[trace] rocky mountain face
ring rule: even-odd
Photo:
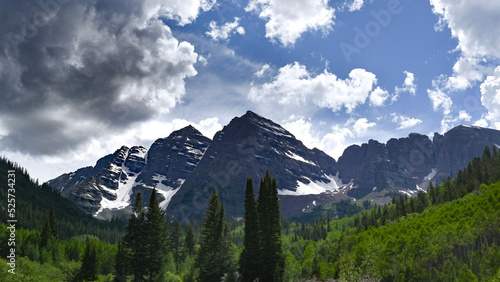
[[[458,171],[466,167],[469,161],[476,157],[480,157],[483,151],[486,146],[491,147],[495,146],[498,148],[500,144],[500,131],[485,128],[466,126],[461,125],[452,129],[443,135],[435,134],[433,140],[435,150],[437,173],[435,178],[438,183],[450,176],[452,178],[457,175]]]
[[[243,202],[246,179],[252,177],[254,184],[254,188],[257,194],[260,179],[268,169],[276,179],[281,198],[294,197],[328,192],[336,193],[342,185],[338,179],[335,160],[321,151],[316,149],[312,150],[307,148],[289,132],[274,122],[249,111],[241,117],[236,117],[216,135],[199,164],[186,180],[181,189],[173,198],[167,210],[168,214],[180,219],[201,218],[211,192],[217,188],[224,206],[226,213],[234,217],[242,217],[244,212]],[[282,199],[282,211],[286,214],[291,208]],[[313,200],[307,200],[308,205],[312,205]]]
[[[64,174],[48,182],[55,189],[60,192],[62,196],[67,198],[73,202],[84,211],[91,214],[96,214],[99,210],[103,201],[121,201],[117,198],[121,196],[117,192],[122,184],[127,182],[130,176],[134,174],[134,171],[139,171],[144,167],[145,161],[144,156],[147,150],[142,147],[134,147],[130,148],[123,146],[112,154],[106,156],[98,160],[95,166],[83,168],[71,173]]]
[[[481,156],[486,146],[492,147],[500,143],[500,131],[470,126],[457,126],[443,135],[435,133],[432,142],[428,136],[412,133],[407,138],[391,139],[385,144],[372,140],[360,146],[354,145],[347,148],[339,159],[337,164],[340,179],[345,182],[352,182],[356,188],[348,191],[348,195],[357,198],[379,199],[386,198],[385,202],[393,196],[402,193],[413,195],[421,189],[426,189],[429,181],[439,184],[444,179],[456,176],[459,170],[464,169],[472,158]]]
[[[373,140],[361,145],[353,145],[347,148],[337,162],[320,150],[307,148],[289,132],[272,121],[249,111],[245,115],[235,118],[210,140],[191,126],[172,132],[168,137],[156,140],[149,149],[138,146],[129,148],[124,146],[113,153],[98,160],[94,167],[85,167],[52,180],[48,183],[83,210],[99,218],[105,218],[129,212],[138,192],[142,193],[146,205],[153,187],[157,187],[160,204],[170,216],[184,221],[201,218],[211,192],[217,188],[227,215],[235,218],[243,216],[244,208],[243,202],[246,179],[251,176],[257,194],[260,180],[267,170],[276,178],[280,196],[282,214],[293,217],[317,205],[347,199],[374,200],[381,204],[390,202],[393,196],[403,193],[413,196],[420,190],[425,190],[429,182],[439,183],[447,177],[454,177],[472,158],[480,156],[486,146],[491,147],[500,144],[500,131],[470,126],[459,126],[442,135],[436,133],[431,141],[428,136],[414,133],[405,138],[390,139],[386,144]]]
[[[123,146],[114,153],[99,159],[94,167],[87,167],[68,174],[64,174],[55,179],[49,181],[50,185],[64,196],[72,201],[83,210],[100,218],[107,218],[124,213],[130,212],[130,205],[135,202],[135,198],[138,192],[142,193],[143,203],[147,203],[153,187],[157,187],[159,204],[165,208],[173,195],[177,192],[188,175],[196,166],[210,143],[210,139],[205,137],[191,126],[172,132],[168,137],[156,140],[149,150],[141,146],[129,147]]]

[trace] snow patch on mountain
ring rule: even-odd
[[[100,188],[108,193],[116,196],[116,199],[112,200],[102,197],[100,204],[100,209],[95,213],[95,217],[105,209],[114,210],[118,210],[123,209],[130,205],[130,196],[132,192],[132,189],[135,185],[138,174],[134,174],[128,171],[127,167],[122,167],[121,173],[126,175],[123,180],[119,181],[119,185],[117,190],[110,189],[103,185],[100,185]],[[120,179],[123,177],[120,175]]]
[[[339,192],[340,188],[344,186],[338,176],[327,175],[323,176],[329,181],[328,182],[318,181],[313,181],[306,177],[302,177],[309,181],[309,183],[304,183],[297,179],[297,187],[295,191],[284,189],[278,191],[278,195],[302,196],[303,195],[315,195],[330,191],[331,192]]]
[[[431,180],[435,177],[437,173],[437,169],[436,168],[432,168],[431,173],[424,177],[424,181]]]
[[[421,187],[421,186],[417,184],[416,187],[417,191],[421,191],[426,192],[426,190]]]
[[[117,174],[120,174],[122,170],[122,166],[119,166],[113,163],[111,163],[109,169],[109,171],[113,172]]]
[[[159,182],[156,185],[156,189],[158,193],[162,195],[162,196],[166,199],[159,203],[159,204],[161,208],[165,210],[170,202],[170,201],[177,191],[179,191],[180,187],[181,187],[185,180],[181,178],[177,179],[177,183],[180,183],[180,186],[176,189],[170,186],[165,185],[161,182],[167,179],[166,176],[162,175],[155,174],[152,179]]]
[[[400,194],[404,194],[410,197],[413,197],[417,192],[418,194],[418,191],[412,190],[399,190],[399,191]]]
[[[317,166],[314,162],[307,160],[300,156],[290,151],[289,151],[285,153],[285,155],[293,159],[309,164],[315,166]]]

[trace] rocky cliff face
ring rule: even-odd
[[[328,191],[337,192],[341,185],[336,177],[337,173],[335,160],[319,150],[311,150],[307,148],[290,133],[277,124],[250,111],[241,117],[234,118],[231,122],[215,135],[212,143],[196,168],[183,184],[182,189],[173,197],[166,213],[184,220],[195,217],[201,217],[206,206],[208,198],[213,189],[217,189],[224,204],[226,213],[234,217],[242,217],[244,210],[243,204],[246,179],[250,176],[254,182],[254,187],[257,193],[260,179],[268,169],[277,180],[280,196],[291,195],[298,197],[303,195],[318,194]],[[288,207],[282,205],[282,211],[286,211]]]
[[[408,138],[390,139],[385,145],[373,140],[360,146],[354,145],[347,148],[339,159],[337,166],[340,173],[340,178],[345,182],[351,181],[356,188],[349,191],[347,194],[358,199],[373,194],[389,197],[402,193],[413,195],[420,189],[425,189],[430,181],[439,184],[443,179],[456,176],[459,170],[464,169],[472,158],[481,156],[485,146],[491,147],[500,143],[500,131],[470,126],[457,126],[443,135],[435,133],[432,142],[428,136],[414,133],[410,134]]]
[[[171,198],[178,190],[188,175],[199,162],[210,143],[210,139],[204,136],[191,126],[172,132],[168,137],[156,140],[149,150],[139,146],[129,148],[124,146],[112,154],[99,159],[94,167],[83,168],[71,173],[62,175],[48,183],[85,211],[101,218],[109,218],[115,215],[129,212],[138,192],[142,192],[144,205],[146,205],[153,187],[157,188],[160,205],[166,208]]]
[[[437,172],[435,179],[438,183],[447,178],[448,177],[455,177],[460,169],[462,169],[466,167],[469,161],[475,157],[479,157],[482,155],[483,151],[486,146],[491,147],[500,145],[500,131],[489,129],[462,125],[454,128],[447,132],[443,135],[435,134],[433,140],[434,146],[435,148]]]
[[[144,167],[145,163],[144,156],[147,150],[143,147],[138,146],[130,148],[123,146],[112,154],[106,156],[98,160],[95,166],[80,169],[75,172],[63,175],[48,182],[53,188],[61,192],[61,195],[69,199],[82,209],[88,213],[95,214],[100,210],[104,203],[111,202],[123,202],[127,196],[122,194],[120,188],[130,182],[134,175]]]

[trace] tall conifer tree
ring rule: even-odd
[[[141,240],[145,240],[147,245],[147,253],[145,258],[143,259],[147,265],[147,273],[149,281],[153,281],[155,278],[161,271],[165,263],[165,254],[167,253],[167,249],[165,237],[167,236],[165,225],[165,212],[159,205],[156,195],[156,188],[154,188],[150,197],[148,210],[146,214],[145,228],[146,232],[146,236]]]
[[[121,239],[117,245],[117,252],[115,257],[115,261],[114,270],[115,277],[114,281],[119,282],[123,282],[127,281],[127,269],[130,262],[128,261],[129,255],[128,250],[125,248],[124,243]]]
[[[177,268],[183,257],[184,248],[183,247],[183,243],[182,236],[183,238],[183,233],[181,225],[179,221],[175,221],[173,225],[173,227],[170,234],[170,249],[173,253],[175,261]]]
[[[245,210],[244,241],[244,247],[240,259],[240,272],[242,276],[242,281],[253,281],[259,277],[259,264],[261,252],[260,247],[260,239],[258,218],[257,203],[255,199],[253,183],[251,178],[247,179],[245,194]]]
[[[97,271],[98,273],[97,264],[97,247],[95,241],[87,241],[82,263],[78,277],[78,281],[92,281],[97,280]]]
[[[49,214],[44,224],[41,235],[41,242],[40,244],[42,248],[44,247],[48,247],[58,240],[58,234],[57,221],[54,213],[54,209],[55,208],[51,207]]]
[[[206,210],[201,231],[201,246],[196,259],[196,264],[199,270],[199,281],[220,281],[224,274],[228,272],[229,268],[231,255],[227,246],[229,245],[228,238],[228,229],[224,217],[223,207],[219,200],[216,190],[214,190],[209,200],[208,206]]]
[[[185,242],[184,242],[186,249],[187,254],[191,255],[194,254],[195,242],[194,234],[193,229],[192,223],[190,223],[187,229],[185,237]]]
[[[124,246],[127,250],[127,253],[131,256],[126,260],[129,262],[127,274],[133,274],[134,278],[134,281],[143,281],[146,274],[147,263],[144,259],[146,256],[147,250],[146,246],[145,215],[142,205],[142,194],[139,192],[136,196],[133,212],[126,227],[126,234],[124,238]]]
[[[259,191],[258,204],[259,223],[261,247],[260,272],[260,281],[282,281],[284,264],[284,260],[282,252],[281,225],[279,200],[276,179],[273,179],[268,170],[261,182]]]

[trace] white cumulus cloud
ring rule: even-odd
[[[500,129],[500,67],[497,67],[493,75],[487,77],[486,80],[482,83],[480,88],[482,97],[481,98],[482,104],[488,109],[489,113],[486,118],[487,120],[491,121],[491,123],[495,128]]]
[[[458,121],[459,120],[469,122],[472,118],[467,112],[466,110],[463,110],[459,111]]]
[[[449,27],[453,37],[458,38],[458,49],[461,50],[464,56],[470,58],[488,56],[500,57],[500,29],[497,28],[500,26],[500,17],[498,17],[500,10],[500,1],[482,0],[469,1],[465,0],[429,0],[433,8],[433,12],[440,17],[440,23]]]
[[[257,77],[262,78],[264,75],[266,71],[270,69],[270,65],[268,64],[264,64],[259,71],[257,71],[254,75]]]
[[[434,111],[436,111],[440,109],[440,107],[443,111],[443,114],[446,115],[450,114],[453,103],[450,97],[444,92],[440,89],[436,88],[438,89],[432,90],[428,89],[427,92],[428,92],[428,96],[431,100]]]
[[[325,71],[317,75],[312,74],[308,72],[305,66],[296,62],[280,68],[278,73],[271,82],[252,86],[248,96],[251,101],[256,102],[276,103],[283,106],[313,106],[321,108],[328,108],[335,112],[341,110],[344,106],[349,114],[359,105],[365,103],[377,82],[376,75],[363,69],[355,69],[350,72],[348,78],[344,79],[340,79],[334,74]]]
[[[460,52],[460,56],[453,68],[453,74],[449,76],[443,76],[438,79],[441,83],[440,88],[444,91],[462,91],[484,81],[485,77],[492,75],[500,57],[500,19],[500,1],[480,0],[471,1],[461,0],[430,0],[434,13],[439,16],[439,21],[437,25],[437,30],[443,30],[446,26],[450,29],[452,36],[458,40],[456,51]],[[485,106],[491,108],[490,106],[485,104]]]
[[[411,94],[414,95],[416,94],[417,86],[415,83],[415,77],[413,73],[407,71],[403,71],[406,76],[402,86],[396,86],[395,89],[395,95],[392,99],[394,102],[398,98],[400,94],[406,92]]]
[[[206,34],[216,41],[221,39],[224,40],[228,38],[233,34],[237,34],[244,35],[245,33],[245,29],[241,26],[240,25],[240,18],[236,17],[235,17],[233,22],[229,22],[219,27],[215,21],[210,22],[209,24],[210,30],[206,32]]]
[[[296,41],[304,32],[321,30],[327,32],[331,29],[334,23],[335,13],[335,9],[328,6],[328,0],[311,0],[307,1],[299,0],[251,0],[245,10],[249,12],[253,12],[258,13],[259,17],[267,21],[266,26],[266,37],[275,40],[277,39],[285,46],[293,45]]]
[[[302,117],[291,116],[290,121],[284,124],[283,127],[294,135],[297,139],[301,141],[309,148],[318,148],[337,160],[342,154],[346,148],[354,143],[362,142],[365,138],[371,134],[369,130],[376,127],[376,123],[370,122],[367,118],[351,119],[347,120],[345,123],[335,124],[324,130],[318,130],[318,124],[314,124],[311,120],[307,120]]]
[[[349,6],[349,11],[351,12],[359,10],[363,7],[364,1],[365,0],[353,0],[351,4]]]
[[[460,123],[468,122],[473,118],[464,110],[460,110],[462,111],[459,111],[458,115],[454,117],[450,114],[445,116],[441,122],[441,133],[445,133],[446,132]],[[481,124],[482,122],[477,120],[476,124]]]
[[[389,97],[390,96],[388,92],[389,91],[384,90],[379,87],[376,88],[376,89],[372,91],[369,98],[370,98],[370,105],[377,107],[379,106],[383,106],[385,102]]]
[[[402,115],[394,113],[391,114],[392,120],[393,122],[399,124],[398,130],[410,128],[415,126],[423,122],[422,120],[416,118],[412,118]]]
[[[369,128],[376,126],[376,123],[370,122],[365,118],[361,118],[357,120],[356,120],[352,126],[355,134],[357,136],[365,136]]]
[[[171,0],[167,1],[163,0],[149,0],[144,2],[145,11],[148,11],[151,18],[154,17],[164,17],[178,21],[179,25],[184,25],[192,23],[195,19],[199,16],[200,12],[205,12],[211,10],[214,5],[216,4],[216,0]]]
[[[318,132],[314,130],[314,127],[312,122],[301,117],[282,125],[283,127],[293,134],[298,139],[303,142],[306,147],[311,148],[318,148],[326,153],[336,159],[340,157],[347,146],[351,145],[353,137],[355,137],[355,133],[351,130],[353,121],[349,121],[342,126],[336,125],[331,126],[330,130],[326,132]],[[362,120],[359,124],[366,124]],[[357,129],[361,131],[361,127]]]

